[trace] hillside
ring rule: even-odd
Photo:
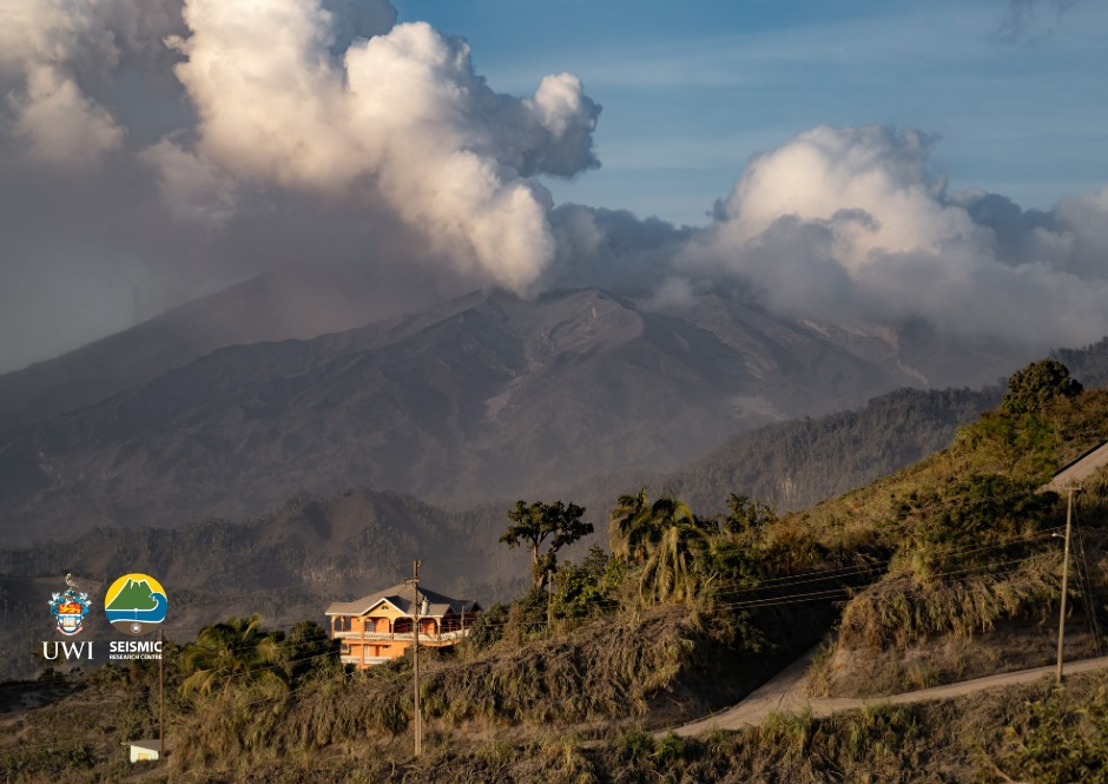
[[[33,547],[0,549],[0,598],[9,622],[0,633],[6,647],[22,651],[48,620],[39,611],[42,598],[58,588],[58,576],[69,570],[102,589],[120,574],[138,569],[159,576],[175,595],[185,590],[186,604],[175,599],[170,628],[189,634],[221,613],[257,610],[271,623],[281,625],[302,618],[316,618],[327,603],[397,581],[415,558],[423,558],[436,585],[450,593],[471,595],[486,603],[503,598],[518,587],[523,574],[520,559],[497,543],[511,500],[493,501],[463,512],[448,512],[400,495],[353,488],[332,496],[294,496],[267,513],[239,521],[209,518],[170,528],[102,526],[66,542],[66,562],[59,567],[57,542],[49,541]],[[584,504],[599,533],[585,544],[605,542],[604,523],[621,489],[628,491],[644,483],[656,496],[671,488],[703,514],[724,506],[729,491],[761,499],[760,489],[778,486],[771,450],[787,443],[795,448],[776,452],[802,480],[805,494],[825,497],[865,482],[858,468],[883,474],[903,466],[918,449],[936,449],[948,442],[956,422],[968,421],[983,400],[995,400],[996,392],[902,390],[872,401],[864,410],[758,429],[683,472],[667,479],[611,478],[566,497]],[[14,656],[0,666],[0,678],[33,674],[35,661]]]
[[[848,696],[881,694],[911,686],[935,685],[991,671],[1003,671],[1052,662],[1056,652],[1066,498],[1040,488],[1051,472],[1108,439],[1108,390],[1100,389],[1055,401],[1041,411],[1019,415],[994,411],[961,431],[954,445],[903,471],[789,518],[792,524],[803,526],[823,546],[870,552],[877,580],[853,593],[843,607],[842,621],[811,676],[817,693]],[[1076,530],[1068,595],[1067,656],[1093,655],[1102,650],[1108,593],[1108,475],[1103,470],[1084,482],[1076,500]]]
[[[719,488],[731,488],[783,512],[802,509],[867,484],[948,446],[958,427],[974,420],[983,411],[999,403],[1000,389],[992,387],[979,390],[959,389],[937,390],[901,389],[872,399],[861,409],[772,425],[733,437],[724,444],[688,466],[651,483],[656,487],[673,493],[704,512],[723,512]]]
[[[209,311],[225,312],[236,300],[229,296],[175,314],[49,364],[0,378],[0,400],[11,400],[9,427],[0,431],[0,518],[11,541],[38,537],[60,524],[73,531],[106,524],[166,526],[206,516],[238,518],[261,513],[295,492],[330,494],[361,485],[401,492],[455,507],[497,497],[559,492],[609,472],[657,473],[676,469],[742,431],[767,423],[843,410],[904,384],[939,383],[971,359],[990,380],[1014,365],[1011,359],[970,346],[943,346],[882,330],[839,329],[771,317],[756,307],[720,294],[706,294],[683,308],[664,309],[594,289],[553,293],[530,302],[499,292],[477,293],[424,313],[309,339],[229,345],[207,352],[220,330],[207,326]]]
[[[981,413],[1000,404],[1004,385],[994,385],[976,389],[900,389],[871,399],[863,408],[769,425],[736,435],[704,456],[675,472],[625,481],[645,485],[657,494],[670,492],[688,501],[693,507],[705,513],[724,513],[724,487],[782,511],[798,511],[861,487],[923,459],[949,446],[960,426],[973,422]],[[1084,348],[1053,351],[1051,356],[1063,362],[1079,382],[1089,389],[1108,387],[1108,338]]]
[[[832,629],[808,685],[825,693],[878,695],[1023,667],[1054,652],[1049,643],[1058,618],[1060,558],[1056,534],[1067,510],[1063,498],[1039,488],[1058,466],[1101,442],[1108,427],[1108,389],[1082,391],[1041,362],[1014,375],[999,407],[960,429],[953,445],[892,476],[804,511],[778,517],[765,506],[733,495],[725,515],[700,516],[674,497],[621,496],[607,529],[611,553],[597,549],[575,562],[560,560],[551,587],[537,587],[509,605],[492,604],[458,649],[420,657],[427,754],[411,759],[411,657],[363,672],[343,672],[321,628],[306,622],[285,633],[245,632],[234,648],[243,668],[199,670],[200,641],[169,652],[169,733],[178,743],[166,766],[149,769],[148,780],[382,780],[535,781],[688,775],[698,779],[797,781],[880,776],[881,780],[1104,780],[1105,676],[1072,677],[1063,690],[1042,684],[911,707],[879,707],[819,720],[804,716],[773,716],[760,728],[693,739],[654,738],[641,732],[703,715],[739,698]],[[153,731],[152,666],[104,667],[89,678],[11,688],[57,703],[7,720],[8,773],[17,781],[37,781],[64,771],[111,778],[124,769],[117,742]],[[1066,655],[1076,658],[1102,643],[1108,583],[1108,477],[1102,471],[1084,482],[1069,597],[1075,609]],[[335,500],[329,515],[312,514],[320,502],[307,499],[287,516],[304,547],[321,532],[303,532],[306,520],[334,519],[336,538],[349,544],[369,501],[383,514],[390,504],[415,512],[402,498],[353,498],[347,515]],[[57,710],[75,717],[68,740],[51,733]],[[201,675],[217,688],[195,691],[185,686]],[[119,716],[101,738],[106,704]]]
[[[1080,349],[1060,349],[1052,353],[1053,357],[1059,360],[1069,368],[1074,377],[1088,388],[1095,388],[1108,386],[1108,336],[1099,341]]]
[[[95,404],[228,346],[294,339],[307,339],[381,320],[381,313],[389,314],[388,308],[368,297],[363,284],[347,276],[338,278],[290,268],[267,273],[188,303],[124,331],[49,360],[41,361],[21,370],[0,374],[0,429],[47,419]]]
[[[445,511],[405,496],[362,489],[330,495],[293,497],[267,513],[235,522],[219,518],[196,520],[177,528],[103,526],[65,542],[66,562],[59,566],[57,544],[49,541],[32,548],[8,548],[0,552],[0,596],[8,623],[0,634],[16,650],[47,621],[38,608],[68,570],[103,587],[120,574],[140,568],[159,576],[172,591],[187,591],[187,610],[176,602],[172,625],[190,634],[221,612],[245,612],[260,596],[266,603],[253,607],[278,626],[303,617],[316,618],[321,607],[336,598],[345,598],[400,579],[414,558],[424,558],[438,587],[488,602],[504,597],[524,579],[519,560],[497,543],[511,499],[493,500],[467,511]],[[957,424],[971,421],[979,408],[998,400],[999,390],[900,391],[873,400],[862,410],[762,428],[738,438],[687,470],[660,479],[633,475],[600,478],[563,498],[583,504],[598,533],[585,544],[605,543],[604,525],[620,494],[644,485],[654,498],[670,492],[687,500],[700,515],[725,514],[729,492],[762,502],[787,485],[780,477],[794,477],[794,503],[803,496],[821,500],[865,483],[871,474],[885,475],[910,462],[918,454],[948,445]],[[841,509],[841,500],[816,507],[799,518],[819,529],[827,509]],[[8,659],[0,675],[26,675],[33,670],[33,660]],[[573,559],[584,554],[584,545],[569,553]],[[823,537],[832,546],[834,534]]]
[[[632,727],[586,743],[578,734],[552,729],[537,737],[471,738],[462,743],[454,733],[429,732],[421,759],[412,758],[410,731],[402,731],[385,743],[354,736],[338,744],[322,745],[333,728],[361,729],[367,721],[364,702],[359,714],[332,707],[332,720],[324,719],[330,695],[317,693],[273,711],[281,726],[293,731],[299,742],[288,746],[284,730],[269,754],[251,755],[232,747],[206,761],[185,762],[171,750],[168,764],[129,765],[120,746],[129,738],[148,733],[156,724],[154,672],[140,669],[115,679],[102,678],[86,686],[62,682],[9,687],[0,706],[1,749],[0,770],[13,784],[54,781],[119,780],[154,783],[220,781],[314,784],[373,782],[413,782],[547,784],[551,782],[682,781],[805,783],[815,781],[880,781],[901,784],[954,781],[1051,783],[1079,781],[1101,784],[1108,779],[1104,766],[1108,720],[1108,674],[1071,677],[1063,691],[1047,679],[1031,685],[1000,688],[956,699],[904,706],[875,705],[821,719],[780,713],[758,727],[714,732],[691,738],[655,738]],[[10,712],[14,699],[46,696],[53,704],[31,711]],[[111,723],[105,721],[104,705],[110,703],[115,711]],[[182,736],[170,747],[182,749]],[[362,684],[351,684],[354,697]]]

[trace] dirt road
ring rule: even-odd
[[[735,706],[703,719],[672,729],[680,736],[696,735],[714,729],[731,730],[762,723],[771,713],[781,712],[797,713],[810,707],[812,716],[823,717],[839,711],[857,709],[867,704],[893,703],[900,704],[946,699],[989,688],[1029,682],[1044,677],[1054,677],[1056,666],[1048,666],[997,675],[885,697],[861,699],[849,698],[810,698],[803,693],[804,677],[812,658],[810,654],[798,660]],[[1063,671],[1067,675],[1108,668],[1108,657],[1066,663]],[[670,731],[655,733],[660,736]]]

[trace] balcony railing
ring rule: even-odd
[[[337,639],[362,640],[369,641],[405,641],[414,642],[415,633],[388,633],[349,631],[334,631],[332,638]],[[439,633],[430,633],[421,631],[419,635],[421,642],[447,642],[461,639],[469,635],[471,628],[462,629]]]
[[[361,664],[372,665],[377,665],[386,664],[392,660],[387,657],[372,657],[368,656],[364,658],[358,655],[340,655],[341,664],[352,664],[357,665]]]

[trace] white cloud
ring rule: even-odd
[[[927,165],[931,142],[920,133],[883,127],[835,128],[821,126],[801,134],[780,148],[753,158],[712,226],[698,233],[675,261],[677,269],[709,278],[721,276],[746,280],[764,303],[782,313],[844,321],[894,321],[921,317],[947,335],[1010,340],[1040,349],[1088,342],[1108,333],[1108,229],[1108,189],[1061,202],[1053,213],[1024,213],[1008,200],[990,194],[966,192],[949,196]]]
[[[752,159],[725,206],[727,219],[720,229],[734,241],[742,243],[762,234],[775,221],[788,215],[803,220],[829,221],[835,237],[835,257],[855,272],[881,254],[925,250],[936,252],[946,243],[969,240],[978,230],[964,210],[941,203],[942,184],[930,177],[925,167],[932,140],[911,130],[897,132],[882,126],[841,129],[821,126],[801,134],[781,148]]]
[[[1056,249],[1052,257],[1056,265],[1084,276],[1108,277],[1108,185],[1082,196],[1063,199],[1053,211],[1062,227],[1054,232],[1039,228],[1039,238]]]

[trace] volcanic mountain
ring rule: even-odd
[[[536,493],[551,493],[607,471],[666,471],[691,461],[741,431],[767,423],[850,408],[895,387],[949,383],[950,375],[972,365],[978,382],[1010,371],[1025,358],[965,346],[953,348],[921,330],[832,326],[783,319],[731,295],[715,293],[669,307],[593,289],[554,292],[529,301],[499,291],[477,292],[423,313],[309,338],[253,342],[264,328],[249,329],[238,315],[222,344],[207,319],[211,312],[234,313],[236,297],[250,313],[260,312],[258,289],[244,286],[45,364],[0,377],[0,513],[13,541],[108,523],[163,526],[210,515],[238,518],[259,512],[298,492],[332,493],[351,486],[387,489],[450,505]]]

